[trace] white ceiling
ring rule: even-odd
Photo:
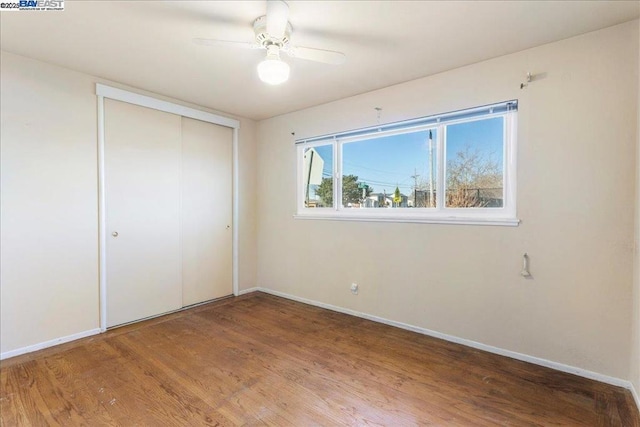
[[[339,99],[606,27],[638,18],[640,9],[639,1],[440,1],[290,1],[290,21],[294,29],[291,41],[296,45],[341,51],[347,55],[347,62],[339,67],[284,57],[291,66],[291,79],[281,86],[269,86],[258,80],[255,67],[265,54],[260,50],[238,50],[226,47],[203,47],[190,41],[197,37],[244,41],[253,41],[252,21],[265,13],[265,1],[67,1],[63,12],[3,12],[0,17],[2,49],[228,113],[255,119],[261,119]]]

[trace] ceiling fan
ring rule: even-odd
[[[293,29],[289,21],[289,7],[283,0],[267,0],[267,10],[266,15],[258,17],[253,24],[255,42],[246,42],[199,38],[192,39],[197,44],[211,46],[228,46],[252,49],[263,49],[267,51],[265,60],[258,64],[258,74],[261,80],[269,84],[275,85],[285,82],[289,76],[290,68],[288,64],[280,59],[280,53],[284,52],[290,57],[303,59],[322,63],[338,65],[344,63],[345,59],[344,53],[328,50],[296,46],[289,43]]]

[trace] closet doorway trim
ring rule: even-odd
[[[226,127],[233,129],[232,158],[232,275],[233,296],[238,296],[238,166],[238,134],[240,122],[236,120],[170,102],[97,83],[96,86],[98,122],[98,151],[99,207],[99,247],[100,327],[101,332],[106,332],[107,287],[106,252],[106,206],[105,183],[105,132],[104,99],[107,98],[182,116]]]

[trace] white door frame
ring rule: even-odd
[[[105,135],[104,98],[107,98],[203,121],[231,128],[233,129],[232,164],[232,277],[233,295],[238,296],[238,133],[240,125],[239,121],[166,101],[97,83],[96,87],[98,120],[98,169],[99,191],[99,245],[100,327],[101,333],[107,330],[107,275],[106,252],[106,206],[105,183]]]

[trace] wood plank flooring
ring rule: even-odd
[[[362,319],[255,292],[110,331],[104,334],[4,361],[0,364],[0,425],[7,426],[85,425],[160,426],[210,425],[276,425],[281,426],[342,425],[391,426],[433,425],[444,426],[490,426],[501,425],[640,426],[640,416],[629,391]]]

